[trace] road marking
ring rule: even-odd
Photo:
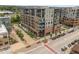
[[[37,47],[32,49],[26,52],[27,53],[31,52],[43,46],[39,46]]]
[[[48,48],[48,49],[56,54],[58,53],[55,51],[50,47],[46,44],[43,45],[47,48]]]

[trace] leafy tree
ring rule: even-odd
[[[21,19],[19,15],[13,15],[11,18],[11,23],[19,23]]]
[[[23,36],[24,38],[24,36],[20,30],[16,30],[17,35],[21,38],[22,41],[24,41]]]
[[[0,14],[0,16],[4,16],[4,14]]]
[[[16,12],[16,10],[20,10],[15,6],[0,6],[0,10],[10,10]]]
[[[29,32],[26,33],[32,37],[32,38],[36,37],[35,34],[29,31]]]

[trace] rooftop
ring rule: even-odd
[[[0,13],[5,13],[12,14],[14,12],[10,11],[0,11]]]
[[[9,18],[9,16],[3,16],[1,17],[0,18]]]
[[[24,8],[33,9],[31,8],[36,9],[44,9],[49,7],[47,6],[23,6],[19,8],[26,9]]]
[[[6,27],[2,24],[0,24],[0,35],[6,33],[8,33]]]

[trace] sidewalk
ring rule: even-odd
[[[72,29],[74,28],[69,28],[71,29],[66,29],[60,32],[62,33],[59,33],[59,32],[55,35],[56,34],[52,34],[52,38],[56,36],[60,35],[64,33],[64,34],[68,34],[68,32]],[[46,39],[50,39],[50,35],[48,35],[42,38],[40,38],[40,40],[44,40],[46,37]]]
[[[25,39],[27,44],[31,44],[35,42],[36,41],[32,39],[34,38],[32,38],[20,28],[19,29],[18,25],[14,25],[15,28],[21,30],[21,31],[24,35],[24,39]]]
[[[19,51],[21,50],[25,50],[27,46],[32,45],[35,43],[35,45],[38,41],[33,40],[33,38],[32,38],[20,28],[19,27],[15,25],[14,28],[17,29],[21,30],[24,35],[24,39],[27,40],[25,42],[21,40],[18,36],[17,34],[16,36],[16,33],[13,29],[12,34],[14,35],[12,35],[14,39],[16,39],[18,42],[12,45],[11,46],[10,48],[13,53],[21,52]],[[30,48],[29,47],[29,49],[30,49]]]

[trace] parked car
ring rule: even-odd
[[[63,47],[65,48],[61,48],[61,51],[66,51],[67,49],[67,47]]]
[[[74,43],[76,42],[71,42],[72,45],[76,44]]]
[[[72,45],[73,44],[68,44],[69,49]]]
[[[74,40],[75,44],[77,41],[78,40]]]
[[[61,51],[65,51],[65,49],[63,48],[61,48]]]

